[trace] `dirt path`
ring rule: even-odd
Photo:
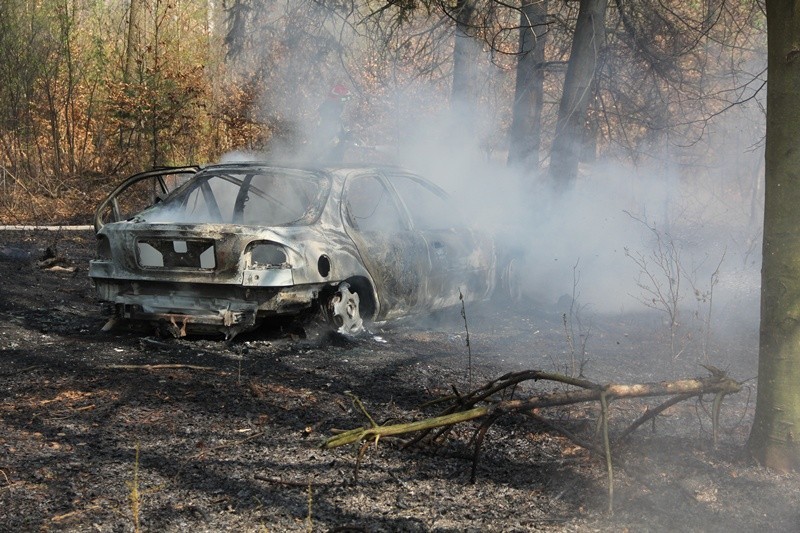
[[[346,393],[356,394],[376,420],[411,419],[436,413],[437,407],[419,407],[429,400],[468,388],[468,362],[463,321],[457,309],[420,325],[400,324],[354,341],[331,336],[319,330],[286,328],[238,337],[231,345],[215,339],[162,339],[143,332],[99,332],[109,312],[95,300],[85,267],[94,250],[91,232],[0,231],[0,531],[134,531],[137,517],[142,531],[531,531],[796,531],[800,526],[800,477],[775,475],[755,467],[741,452],[751,421],[754,398],[750,389],[725,401],[722,435],[717,450],[711,447],[707,401],[680,404],[615,449],[616,511],[606,516],[606,471],[600,459],[531,421],[509,416],[489,430],[475,485],[470,483],[472,425],[456,428],[437,449],[404,450],[388,439],[368,449],[355,477],[356,449],[321,450],[318,444],[335,430],[359,426],[365,421]],[[584,354],[571,355],[560,310],[499,309],[478,305],[468,311],[474,385],[516,369],[568,370],[585,359],[584,374],[595,381],[637,382],[702,375],[698,355],[687,352],[677,359],[664,355],[664,340],[657,320],[629,316],[593,317]],[[740,331],[741,337],[718,344],[709,361],[741,380],[755,375],[755,332]],[[591,439],[598,410],[593,405],[540,413]],[[612,431],[619,431],[644,411],[642,402],[614,403]],[[43,270],[36,265],[48,247],[65,259]]]

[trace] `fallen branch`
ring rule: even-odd
[[[211,447],[205,448],[189,457],[192,459],[198,459],[208,454],[226,448],[237,447],[247,442],[260,437],[265,434],[265,431],[259,431],[243,439],[224,443]]]
[[[551,430],[562,435],[579,446],[592,452],[598,455],[603,455],[605,451],[594,443],[580,437],[576,434],[564,428],[548,419],[537,414],[533,411],[525,413],[528,417],[540,424],[545,426]]]
[[[457,392],[453,395],[440,400],[435,400],[427,405],[448,400],[455,400],[453,405],[441,414],[448,414],[469,409],[481,402],[487,401],[496,394],[510,390],[514,391],[516,386],[526,381],[551,381],[586,389],[601,389],[601,386],[583,379],[535,370],[507,373],[464,396],[460,396]],[[416,437],[408,442],[405,447],[413,446],[427,437],[432,429],[437,427],[432,427],[423,431]],[[451,425],[445,423],[445,428],[433,436],[431,440],[435,441],[445,434],[449,429]]]
[[[147,364],[143,365],[123,364],[102,365],[102,368],[111,369],[140,370],[153,370],[176,369],[185,369],[205,371],[212,371],[217,369],[213,367],[201,366],[186,364]]]
[[[647,409],[646,412],[635,421],[619,436],[615,439],[615,443],[625,440],[630,434],[647,421],[653,419],[666,409],[681,402],[696,396],[696,394],[690,393],[685,393],[674,397],[651,409]]]
[[[606,463],[608,482],[608,510],[609,514],[613,513],[614,480],[613,477],[613,467],[608,427],[609,411],[609,399],[606,393],[604,392],[600,394],[601,412],[601,424]]]
[[[328,449],[371,439],[400,435],[452,425],[489,416],[496,416],[513,412],[526,412],[539,408],[560,406],[601,400],[603,396],[608,402],[617,399],[680,395],[689,398],[705,394],[718,393],[729,394],[741,390],[741,384],[727,377],[709,377],[675,381],[638,384],[610,384],[603,386],[580,380],[583,386],[592,386],[581,390],[559,391],[546,393],[520,400],[506,400],[487,405],[458,410],[459,407],[451,408],[447,414],[414,422],[386,425],[373,424],[369,427],[361,427],[345,431],[326,440],[321,447]],[[569,377],[530,371],[518,374],[530,377],[503,380],[506,385],[532,379],[544,379],[566,383]],[[487,399],[503,387],[493,386],[486,389],[485,387],[463,398],[472,398],[464,404],[470,405]],[[556,381],[544,375],[560,377]]]
[[[362,442],[358,452],[356,472],[371,440],[377,445],[381,438],[421,432],[410,444],[419,442],[434,429],[446,428],[436,434],[435,438],[456,424],[473,420],[482,421],[471,440],[474,445],[471,479],[474,483],[481,448],[489,428],[504,414],[519,413],[543,421],[535,411],[542,408],[598,401],[601,407],[599,425],[602,447],[588,443],[565,430],[555,427],[557,431],[579,445],[604,456],[608,480],[608,511],[613,512],[614,481],[609,424],[610,403],[614,400],[662,396],[674,396],[641,417],[628,427],[621,437],[624,438],[646,421],[653,418],[670,406],[687,399],[708,394],[715,394],[712,416],[715,444],[721,402],[725,395],[740,391],[742,385],[716,369],[711,370],[710,377],[638,384],[597,384],[587,380],[533,370],[507,374],[464,396],[457,394],[450,398],[456,402],[441,415],[413,422],[382,425],[376,423],[358,398],[351,395],[355,404],[369,421],[369,426],[343,431],[325,441],[321,446],[326,449]],[[557,391],[540,394],[523,399],[492,400],[499,393],[515,389],[518,384],[529,381],[545,380],[576,386],[577,390]],[[550,427],[556,426],[553,422],[547,422]]]
[[[254,479],[274,484],[300,488],[306,489],[311,481],[300,481],[286,480],[279,477],[265,475],[265,474],[256,473],[253,476]],[[314,484],[315,487],[319,487],[324,485]],[[326,485],[331,485],[329,484],[323,484]]]
[[[428,419],[416,422],[388,425],[377,425],[368,428],[362,427],[344,431],[326,440],[322,447],[328,449],[358,442],[363,440],[376,439],[383,437],[394,436],[456,424],[483,417],[488,413],[489,407],[478,407],[470,410]]]

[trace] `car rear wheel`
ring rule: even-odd
[[[331,298],[329,305],[330,319],[333,326],[341,333],[351,335],[356,335],[364,330],[363,320],[360,314],[360,298],[358,292],[351,291],[350,285],[344,281],[338,286],[337,290]]]
[[[518,256],[512,256],[499,261],[500,265],[497,270],[496,286],[492,297],[494,301],[504,304],[518,304],[523,300],[524,292],[524,287],[523,270],[524,266],[523,259]]]

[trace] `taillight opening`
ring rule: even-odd
[[[247,256],[248,268],[255,269],[261,268],[265,269],[270,268],[290,268],[288,261],[287,255],[283,247],[274,243],[264,242],[252,243],[248,249]]]

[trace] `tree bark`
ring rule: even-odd
[[[133,77],[137,67],[136,62],[140,55],[143,40],[145,7],[142,0],[130,0],[128,26],[127,41],[123,79],[125,83],[133,83]]]
[[[522,0],[520,15],[519,57],[516,69],[516,82],[511,124],[508,165],[535,172],[538,168],[540,159],[541,119],[543,100],[543,90],[544,74],[541,68],[545,58],[546,21],[548,4],[547,0]]]
[[[565,189],[572,185],[576,179],[583,141],[587,110],[600,60],[601,51],[605,44],[605,13],[608,0],[581,0],[571,52],[559,108],[556,130],[551,152],[550,175],[557,189]]]
[[[800,136],[800,102],[797,91],[800,81],[800,13],[792,0],[772,0],[767,3],[768,43],[768,65],[765,203],[762,274],[759,368],[757,400],[755,418],[748,445],[753,456],[765,466],[781,471],[800,470],[800,230],[800,147],[797,140]]]
[[[478,58],[479,46],[472,34],[473,21],[475,10],[475,0],[458,0],[455,13],[456,23],[454,49],[454,56],[451,109],[456,119],[455,124],[459,132],[468,134],[473,133],[476,123],[477,90],[476,85],[476,69]]]

